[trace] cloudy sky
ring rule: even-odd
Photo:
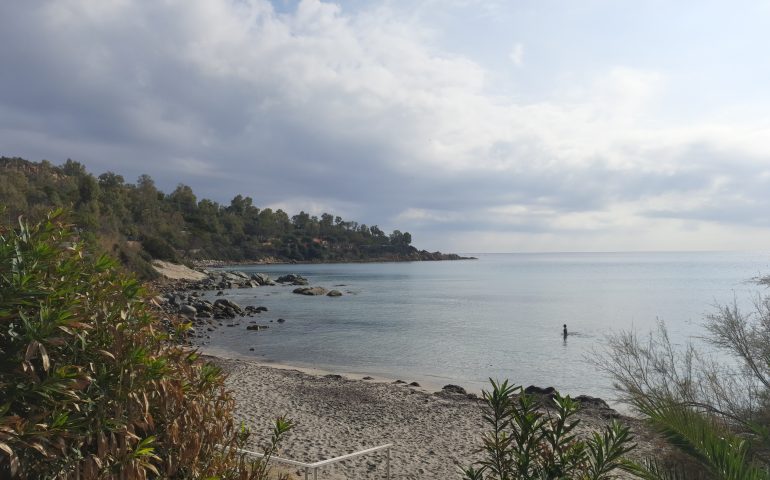
[[[770,64],[768,60],[770,1],[559,0],[476,1],[462,0],[320,2],[316,0],[7,0],[0,2],[0,154],[61,163],[69,157],[82,162],[93,172],[115,171],[131,181],[146,172],[167,192],[183,182],[200,194],[226,204],[238,192],[252,197],[256,205],[317,214],[326,211],[365,223],[411,231],[417,247],[465,252],[664,250],[767,250],[770,245]]]

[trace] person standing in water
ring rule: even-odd
[[[568,332],[566,324],[564,324],[563,327],[563,335],[564,339],[566,339],[568,335]]]

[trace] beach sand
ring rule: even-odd
[[[465,396],[431,392],[403,384],[310,374],[296,369],[277,368],[239,359],[211,358],[229,373],[227,385],[233,392],[237,403],[236,418],[253,430],[252,445],[256,451],[259,442],[269,438],[273,419],[282,415],[289,417],[297,424],[282,444],[279,457],[311,463],[392,442],[391,479],[460,479],[459,466],[467,466],[479,458],[480,433],[484,431],[481,402]],[[385,452],[379,452],[319,470],[319,479],[385,479]],[[623,417],[623,421],[631,425],[639,445],[635,453],[637,457],[652,455],[661,443],[643,429],[639,421]],[[607,412],[585,408],[580,414],[582,431],[597,429],[609,422]],[[304,479],[304,473],[291,468],[299,477]]]

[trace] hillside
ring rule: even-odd
[[[125,264],[146,277],[154,275],[148,263],[152,259],[179,261],[212,260],[238,262],[252,261],[291,262],[391,261],[460,259],[457,255],[420,251],[411,245],[411,234],[397,230],[387,235],[377,225],[369,226],[325,213],[318,217],[302,212],[292,216],[283,211],[255,207],[251,198],[237,195],[226,206],[207,199],[198,200],[191,187],[181,184],[169,194],[158,190],[150,176],[142,174],[134,185],[119,175],[109,171],[95,177],[79,162],[68,160],[59,167],[46,161],[32,162],[19,158],[0,157],[0,205],[4,206],[3,221],[14,221],[20,215],[37,219],[53,208],[64,208],[72,212],[71,220],[79,229],[81,237],[89,243],[113,253]]]

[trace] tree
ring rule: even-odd
[[[191,215],[195,210],[197,206],[197,200],[190,186],[179,184],[175,190],[169,195],[169,201],[179,210],[186,215]]]

